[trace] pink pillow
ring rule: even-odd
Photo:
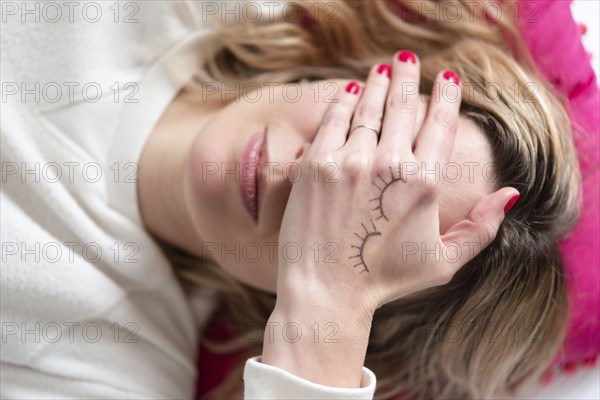
[[[223,382],[228,373],[246,359],[243,351],[221,354],[210,351],[204,342],[201,342],[196,364],[198,372],[198,376],[195,399],[200,399],[204,397]],[[231,317],[224,307],[218,307],[211,315],[208,321],[202,325],[202,332],[203,336],[213,342],[221,343],[225,343],[237,337],[237,344],[241,340],[245,340],[245,336],[246,332],[242,332],[241,327],[233,321]]]
[[[569,324],[567,336],[562,348],[553,361],[553,366],[559,366],[566,372],[573,372],[577,363],[594,364],[600,352],[600,306],[599,229],[600,145],[600,97],[595,75],[585,49],[582,44],[580,31],[572,16],[569,1],[520,0],[518,4],[521,16],[530,15],[530,18],[520,18],[519,28],[540,70],[559,92],[569,99],[568,109],[575,132],[575,141],[579,157],[583,181],[583,206],[580,219],[568,238],[560,243],[569,287]]]

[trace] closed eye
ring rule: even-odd
[[[364,237],[355,232],[355,235],[361,242],[359,246],[351,245],[351,248],[357,249],[357,254],[350,256],[349,259],[357,258],[359,262],[353,267],[355,268],[361,266],[364,268],[360,273],[366,272],[370,272],[368,268],[364,259],[364,249],[367,242],[371,237],[377,236],[381,236],[381,232],[378,231],[372,220],[370,221],[374,230],[370,231],[368,230],[364,223],[361,224],[365,232]]]
[[[379,195],[376,197],[370,200],[370,202],[374,202],[377,205],[371,210],[380,212],[376,219],[377,220],[384,218],[388,222],[389,220],[383,208],[383,196],[385,192],[390,186],[396,182],[401,181],[406,183],[406,179],[402,178],[401,168],[401,164],[399,164],[397,174],[395,174],[392,167],[389,167],[390,175],[389,180],[384,179],[378,172],[377,177],[380,181],[372,181],[372,183],[379,191]]]

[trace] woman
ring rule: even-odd
[[[3,352],[3,389],[10,398],[42,393],[76,397],[189,397],[196,322],[202,323],[208,312],[191,313],[151,235],[168,249],[177,271],[197,288],[220,288],[231,313],[242,326],[257,326],[266,340],[251,342],[245,371],[246,397],[319,397],[370,398],[378,381],[376,396],[482,398],[511,394],[537,380],[564,337],[566,293],[556,241],[572,224],[577,211],[578,176],[568,120],[559,102],[533,74],[512,59],[504,42],[509,42],[524,65],[529,65],[507,14],[497,20],[463,3],[449,8],[444,2],[434,14],[414,2],[390,3],[410,24],[395,15],[385,2],[312,3],[279,10],[279,18],[222,26],[218,35],[180,40],[177,50],[160,57],[147,54],[148,47],[164,49],[168,41],[143,30],[110,59],[78,56],[81,64],[113,66],[120,83],[108,101],[64,107],[48,107],[34,111],[26,94],[22,104],[7,103],[15,118],[3,123],[3,159],[30,172],[29,160],[57,161],[69,166],[97,159],[104,178],[70,181],[22,182],[9,170],[3,190],[3,215],[9,215],[7,261],[3,268],[3,316],[11,328],[7,350]],[[57,269],[46,253],[41,262],[27,258],[23,235],[32,234],[45,250],[50,239],[76,252],[74,258]],[[75,334],[38,342],[21,334],[33,328],[20,322],[41,322],[41,334],[54,327],[73,327]],[[73,82],[59,60],[26,77],[62,72],[65,82]],[[187,82],[193,65],[200,83],[171,98]],[[116,94],[140,100],[116,110]],[[110,24],[127,14],[106,8]],[[178,10],[176,20],[192,20],[199,15]],[[118,44],[130,37],[117,34],[102,39]],[[133,88],[122,81],[145,74]],[[241,387],[240,375],[231,374],[231,386]],[[138,180],[127,180],[131,161]],[[137,59],[149,60],[143,68],[131,61]],[[224,389],[207,397],[228,397]],[[142,7],[139,17],[149,18],[149,9]],[[19,46],[19,38],[36,36],[8,35]],[[91,41],[72,44],[81,51]],[[10,64],[9,75],[22,73]],[[109,139],[90,133],[109,132]],[[101,334],[90,336],[90,326]]]
[[[556,242],[572,224],[577,212],[578,175],[567,117],[552,92],[508,55],[498,33],[514,34],[508,18],[489,22],[475,13],[475,22],[436,20],[408,1],[402,9],[423,24],[407,24],[393,14],[383,1],[338,4],[336,24],[314,18],[222,27],[220,49],[206,68],[218,82],[241,82],[240,97],[225,106],[221,87],[181,93],[158,124],[142,155],[139,191],[142,214],[151,232],[162,240],[207,263],[191,262],[179,273],[198,282],[222,285],[225,302],[241,326],[264,326],[265,343],[255,342],[249,354],[313,382],[338,387],[360,387],[362,360],[378,377],[378,399],[401,393],[419,398],[482,398],[513,394],[537,380],[562,341],[566,321],[566,289]],[[309,332],[329,322],[340,337],[339,345],[285,341],[272,328],[296,321],[295,332]],[[286,87],[245,89],[244,82],[295,82],[302,77],[317,81],[295,88],[300,95],[291,101]],[[180,143],[160,166],[152,163],[171,132],[178,132]],[[279,241],[279,248],[299,244],[294,253],[268,259],[269,245]],[[255,151],[260,170],[255,171],[243,152]],[[457,121],[460,99],[447,88],[462,86],[461,118]],[[334,105],[313,100],[327,98],[332,87],[337,88]],[[366,77],[366,83],[319,79]],[[421,80],[420,93],[434,95],[427,105],[414,89]],[[449,165],[460,166],[462,175],[440,172]],[[259,173],[258,191],[245,186]],[[227,256],[227,249],[237,249],[238,257]],[[251,243],[252,257],[242,256]],[[335,264],[328,264],[327,255],[335,255]],[[289,164],[297,164],[290,179]],[[468,165],[479,167],[469,176]],[[299,6],[306,17],[312,10]],[[170,203],[174,214],[164,213]],[[448,250],[447,243],[462,244]]]

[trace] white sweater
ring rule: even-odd
[[[199,292],[200,306],[193,309],[174,276],[166,257],[142,226],[136,195],[137,161],[147,137],[169,103],[196,70],[201,56],[209,50],[205,41],[211,32],[207,25],[207,15],[235,10],[236,5],[213,2],[2,2],[2,98],[1,147],[2,166],[1,221],[2,258],[1,285],[2,350],[1,355],[0,387],[2,398],[193,398],[197,376],[195,365],[198,348],[198,329],[214,309],[213,292],[207,288]],[[245,398],[268,399],[272,398],[367,399],[374,397],[375,375],[363,367],[362,388],[344,389],[316,385],[254,359],[247,361],[244,374]]]

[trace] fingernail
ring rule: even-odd
[[[451,81],[456,84],[458,85],[460,83],[460,79],[459,77],[454,71],[450,70],[446,70],[443,75],[444,79]]]
[[[401,62],[405,62],[405,63],[409,61],[413,64],[416,64],[416,57],[414,53],[412,52],[407,50],[403,50],[398,54],[398,58]]]
[[[377,72],[382,75],[389,77],[391,76],[391,66],[388,64],[381,64],[378,69]]]
[[[356,95],[360,92],[360,87],[358,83],[354,81],[348,84],[346,88],[346,92]]]
[[[513,196],[512,196],[506,204],[504,208],[504,212],[505,214],[509,212],[516,202],[520,197],[520,196],[521,195],[517,194]]]

